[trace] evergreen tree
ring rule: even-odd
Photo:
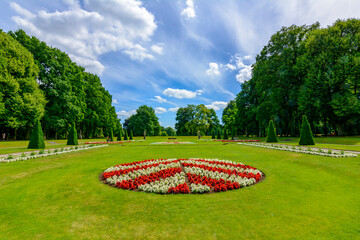
[[[221,130],[219,128],[217,131],[217,139],[221,139]]]
[[[228,136],[227,129],[224,129],[224,133],[223,138],[224,140],[228,140]]]
[[[301,130],[300,141],[299,140],[299,145],[315,145],[315,140],[314,142],[313,136],[310,125],[308,121],[306,116],[304,114],[303,118]]]
[[[68,137],[67,145],[78,145],[77,133],[75,124],[73,121]]]
[[[210,139],[215,139],[215,130],[213,130],[212,133],[212,138]]]
[[[133,132],[134,131],[130,130],[130,140],[133,140]],[[167,136],[167,135],[166,134],[166,136]]]
[[[41,126],[40,121],[41,120],[37,119],[34,127],[32,131],[28,147],[30,149],[44,149],[45,147],[45,145],[43,133]]]
[[[269,123],[268,134],[267,138],[267,142],[278,142],[275,129],[272,119]]]
[[[234,140],[235,136],[235,129],[233,126],[231,133],[231,139]]]
[[[126,129],[125,131],[124,140],[128,140],[128,134]]]
[[[113,131],[114,130],[110,129],[110,133],[109,137],[111,142],[113,142],[114,137],[113,136]]]
[[[118,132],[117,141],[122,141],[122,130],[121,128]]]

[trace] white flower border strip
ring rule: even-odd
[[[265,143],[239,143],[237,144],[244,145],[253,146],[266,148],[278,150],[288,151],[301,153],[331,157],[338,157],[336,158],[343,157],[358,157],[358,155],[357,154],[336,150],[328,149],[328,151],[326,152],[320,148],[318,148],[318,150],[313,149],[309,147],[305,148],[306,147],[287,146]]]
[[[43,154],[34,152],[30,153],[29,152],[26,156],[22,156],[11,158],[0,158],[0,163],[8,163],[18,161],[24,161],[37,158],[51,156],[78,151],[108,146],[109,145],[85,145],[81,146],[77,146],[65,148],[59,148],[51,150],[46,150],[44,149],[39,151],[45,151]],[[11,157],[11,154],[7,155],[9,156],[10,155]],[[34,153],[34,155],[30,154]]]
[[[171,144],[169,145],[174,144],[196,144],[193,142],[154,142],[150,144],[166,144],[164,145],[169,144]]]

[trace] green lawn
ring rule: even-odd
[[[0,239],[355,239],[359,239],[360,229],[360,158],[331,158],[246,146],[198,141],[193,137],[182,137],[176,141],[192,141],[198,143],[191,145],[151,145],[148,143],[167,140],[167,138],[160,138],[149,138],[144,142],[135,142],[95,149],[19,162],[0,164]],[[219,193],[200,195],[161,195],[129,191],[113,188],[103,184],[98,179],[99,174],[108,167],[121,163],[136,161],[152,158],[171,158],[197,157],[226,159],[251,165],[263,171],[267,176],[265,181],[247,188]]]

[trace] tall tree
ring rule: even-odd
[[[145,129],[148,136],[158,136],[160,133],[160,126],[158,118],[155,113],[155,111],[153,108],[146,105],[142,105],[144,106],[140,106],[136,111],[136,114],[133,115],[128,119],[127,130],[132,130],[135,136],[142,136]]]

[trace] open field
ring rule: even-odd
[[[168,139],[167,138],[149,138],[144,142],[136,142],[73,153],[19,162],[0,164],[0,239],[357,239],[360,232],[360,158],[331,158],[237,145],[199,141],[192,137],[180,138],[185,141],[193,141],[197,143],[192,145],[150,145],[149,143]],[[226,159],[251,165],[263,171],[267,176],[265,181],[247,188],[214,194],[196,195],[159,195],[140,192],[133,192],[109,187],[101,183],[98,179],[99,174],[108,167],[121,163],[136,161],[152,158],[173,158],[197,157]],[[14,141],[8,147],[18,144]]]

